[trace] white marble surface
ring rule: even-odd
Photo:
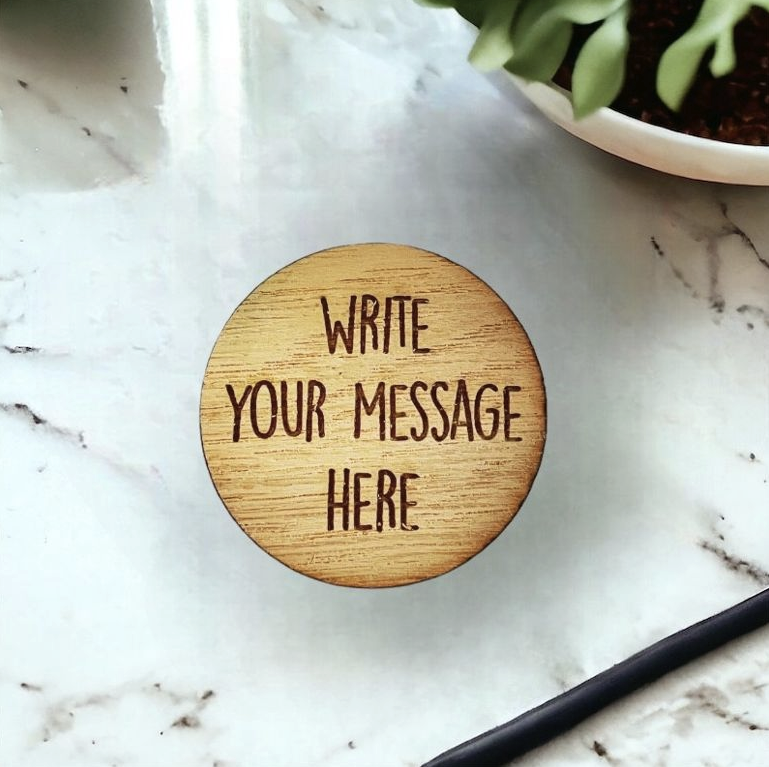
[[[90,16],[95,2],[37,3],[3,0],[0,18],[0,765],[14,767],[413,767],[468,736],[504,721],[662,637],[769,586],[769,190],[722,187],[669,178],[603,155],[546,123],[515,94],[471,70],[464,60],[469,33],[450,16],[402,1],[301,0],[122,1],[120,23]],[[225,513],[207,476],[198,437],[197,406],[202,373],[215,336],[234,306],[264,277],[301,255],[332,245],[376,239],[430,248],[470,267],[511,303],[538,351],[549,393],[549,435],[542,469],[524,509],[494,544],[464,567],[430,582],[393,590],[363,591],[326,586],[291,572],[254,547]],[[769,633],[764,629],[617,705],[518,763],[528,766],[766,767],[769,761]],[[52,27],[19,6],[62,6]]]

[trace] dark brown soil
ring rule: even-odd
[[[691,25],[701,5],[701,0],[649,0],[636,3],[629,24],[631,38],[625,85],[612,107],[620,112],[643,121],[684,133],[728,142],[752,145],[769,145],[769,12],[756,8],[735,28],[735,44],[738,62],[735,71],[721,78],[713,78],[707,67],[710,56],[706,54],[695,81],[679,113],[673,112],[664,105],[656,94],[655,81],[658,62],[664,50]],[[571,72],[579,49],[593,28],[576,28],[571,48],[563,65],[555,76],[555,82],[569,90],[571,86]]]

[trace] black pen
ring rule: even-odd
[[[685,664],[748,632],[769,624],[769,588],[726,610],[678,632],[656,643],[568,691],[500,726],[488,731],[449,750],[426,763],[421,767],[499,767],[571,728],[613,702]]]

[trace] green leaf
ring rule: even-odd
[[[627,25],[631,4],[627,2],[605,20],[597,30],[593,32],[582,47],[575,63],[572,79],[572,100],[575,119],[581,119],[601,107],[610,105],[618,95],[624,82],[626,57],[629,45],[629,36]]]
[[[736,53],[734,47],[734,43],[733,28],[724,29],[715,42],[715,51],[710,63],[710,70],[714,77],[720,77],[732,71],[736,65]]]
[[[657,72],[657,91],[661,99],[671,110],[678,111],[695,78],[699,65],[708,49],[715,45],[715,54],[710,64],[711,72],[716,76],[720,76],[732,70],[736,60],[734,53],[732,34],[737,23],[747,15],[753,5],[769,9],[769,0],[705,0],[692,27],[673,43],[662,55]]]
[[[590,24],[603,20],[625,5],[629,0],[553,0],[546,4],[541,0],[525,0],[513,26],[513,59],[506,65],[509,70],[527,79],[546,82],[552,78],[565,57],[571,38],[573,24]]]
[[[580,117],[612,102],[622,87],[628,46],[626,26],[628,9],[636,0],[417,0],[420,4],[440,8],[453,8],[481,31],[468,57],[477,68],[487,70],[501,66],[526,79],[545,82],[551,80],[567,53],[574,25],[602,24],[588,39],[578,55],[573,76],[573,99],[575,116]],[[715,78],[732,71],[736,63],[733,35],[735,25],[747,15],[753,6],[769,10],[769,0],[704,0],[693,25],[663,53],[657,71],[657,92],[664,103],[673,110],[679,109],[707,52],[714,49],[708,66]]]
[[[550,25],[547,31],[547,35],[538,46],[529,45],[524,42],[520,48],[516,47],[514,38],[513,47],[514,55],[506,65],[506,69],[515,74],[526,79],[541,82],[546,82],[552,79],[566,55],[572,37],[572,25],[568,21],[560,20]]]
[[[490,71],[501,67],[513,56],[513,46],[511,36],[511,26],[519,4],[520,0],[497,0],[488,3],[478,37],[468,57],[469,61],[480,71]]]

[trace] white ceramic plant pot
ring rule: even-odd
[[[574,135],[603,150],[636,163],[668,173],[694,179],[735,184],[769,186],[769,147],[758,147],[734,144],[691,136],[645,123],[607,108],[602,108],[592,115],[579,121],[573,119],[569,92],[555,85],[531,82],[509,75],[523,94],[551,120]]]

